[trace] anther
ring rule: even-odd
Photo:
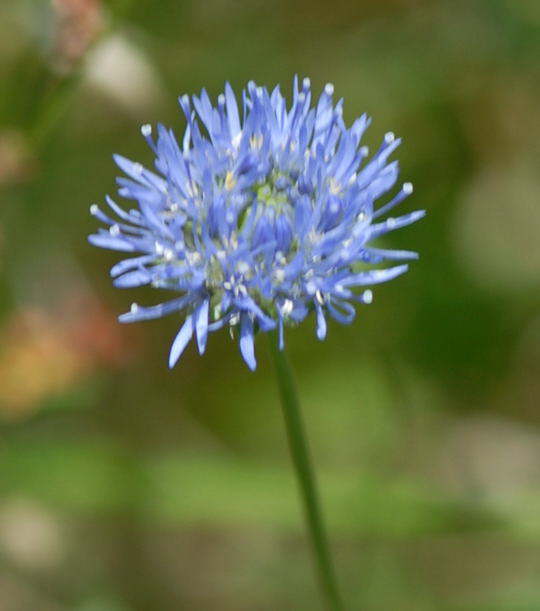
[[[314,282],[310,281],[305,285],[306,292],[310,295],[314,295],[317,291],[317,288]]]
[[[409,194],[411,194],[413,191],[413,187],[412,183],[408,182],[404,183],[402,188],[404,193]]]
[[[277,282],[280,283],[284,281],[285,277],[285,271],[282,269],[276,269],[274,272],[274,276]]]
[[[173,250],[169,248],[168,248],[164,250],[163,255],[165,260],[170,262],[171,261],[175,258],[175,254]]]
[[[287,316],[292,312],[293,308],[294,305],[292,300],[286,299],[283,303],[280,309],[283,316]]]
[[[245,261],[240,261],[237,265],[236,267],[237,271],[241,274],[245,274],[249,271],[250,267]]]

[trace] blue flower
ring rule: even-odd
[[[111,212],[105,213],[96,204],[91,207],[92,214],[109,227],[88,237],[92,245],[137,254],[114,265],[111,270],[115,286],[125,288],[149,285],[178,294],[173,299],[147,308],[133,303],[130,311],[120,316],[121,323],[152,319],[181,310],[187,315],[171,347],[168,366],[173,367],[194,335],[201,354],[205,350],[208,333],[225,326],[238,330],[240,351],[250,369],[255,369],[254,333],[277,329],[280,348],[284,347],[283,326],[301,323],[311,311],[315,312],[317,337],[322,340],[326,334],[328,316],[346,325],[355,318],[355,303],[370,304],[373,292],[365,287],[390,280],[408,270],[406,263],[383,269],[370,269],[367,265],[418,258],[415,252],[374,248],[368,243],[388,232],[413,223],[424,215],[424,210],[377,221],[412,192],[412,185],[406,182],[387,202],[375,210],[375,201],[390,192],[398,179],[398,163],[388,159],[401,141],[388,132],[373,157],[360,141],[371,120],[364,114],[347,128],[342,117],[343,99],[333,105],[333,85],[327,84],[313,108],[309,79],[304,79],[300,89],[295,77],[290,109],[278,86],[270,92],[251,81],[242,93],[241,112],[229,83],[214,107],[204,89],[199,97],[183,95],[179,101],[188,123],[180,145],[172,131],[158,124],[156,138],[150,125],[144,125],[141,131],[155,155],[155,172],[117,155],[114,159],[126,176],[118,179],[119,195],[137,202],[137,207],[126,212],[107,196],[106,200]]]

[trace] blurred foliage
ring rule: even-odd
[[[113,291],[106,271],[117,256],[90,248],[85,237],[95,226],[87,207],[114,189],[113,151],[147,162],[152,157],[138,131],[140,123],[161,121],[182,130],[176,96],[205,87],[214,96],[228,79],[237,88],[250,79],[289,90],[293,74],[309,75],[316,89],[331,80],[344,100],[347,121],[366,111],[375,119],[366,139],[372,145],[390,128],[405,139],[398,155],[404,179],[415,183],[414,207],[428,209],[427,219],[390,239],[393,246],[420,250],[421,258],[408,275],[375,291],[375,304],[362,309],[350,329],[334,324],[324,345],[315,340],[310,320],[289,335],[289,354],[295,364],[340,575],[351,609],[413,611],[532,611],[540,608],[540,288],[540,183],[538,161],[540,134],[540,6],[537,0],[260,1],[4,0],[0,6],[0,253],[0,611],[82,611],[263,610],[319,608],[264,337],[258,340],[259,370],[249,374],[226,333],[214,335],[203,359],[191,348],[173,372],[166,370],[166,355],[178,318],[123,328],[114,319],[134,300],[152,304],[152,291]]]

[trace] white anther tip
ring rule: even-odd
[[[327,83],[325,86],[324,90],[326,94],[330,96],[333,95],[334,91],[334,85],[331,83]]]
[[[132,302],[130,309],[131,313],[135,313],[137,312],[139,308],[138,304],[134,302],[133,304]]]
[[[407,182],[403,184],[403,192],[407,194],[411,194],[413,191],[413,184],[409,182]]]
[[[371,290],[369,289],[363,292],[362,298],[364,303],[367,304],[371,304],[373,300],[373,294]]]
[[[93,215],[97,215],[99,212],[99,208],[96,204],[92,204],[90,207],[90,213]]]
[[[219,94],[218,98],[218,104],[223,105],[225,104],[225,98],[224,94]]]
[[[306,77],[303,80],[303,86],[305,89],[309,89],[311,84],[310,78]]]
[[[141,132],[144,137],[147,137],[151,135],[152,133],[152,126],[149,124],[145,124],[141,126]]]
[[[395,134],[392,132],[387,132],[384,137],[385,142],[389,144],[390,143],[392,143],[395,139]]]

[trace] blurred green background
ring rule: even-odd
[[[295,367],[340,578],[351,611],[531,611],[540,609],[540,104],[540,3],[536,0],[333,0],[214,0],[194,1],[1,0],[0,13],[0,611],[320,610],[266,344],[258,338],[258,372],[248,373],[227,333],[214,334],[202,359],[191,346],[174,372],[166,369],[168,346],[181,320],[172,318],[126,327],[115,320],[135,300],[152,304],[152,292],[113,290],[107,270],[119,255],[89,247],[85,237],[97,226],[87,208],[114,190],[113,151],[150,164],[151,154],[139,133],[141,123],[161,121],[183,131],[176,95],[207,88],[214,97],[228,79],[237,90],[250,79],[289,91],[293,74],[310,76],[317,92],[330,80],[344,100],[347,121],[366,111],[374,118],[366,143],[373,145],[390,129],[405,139],[398,152],[404,178],[416,186],[403,211],[426,207],[427,219],[388,238],[387,244],[421,251],[421,258],[407,275],[376,290],[374,306],[362,308],[352,328],[331,324],[327,341],[317,342],[311,318],[288,335],[289,353]]]

